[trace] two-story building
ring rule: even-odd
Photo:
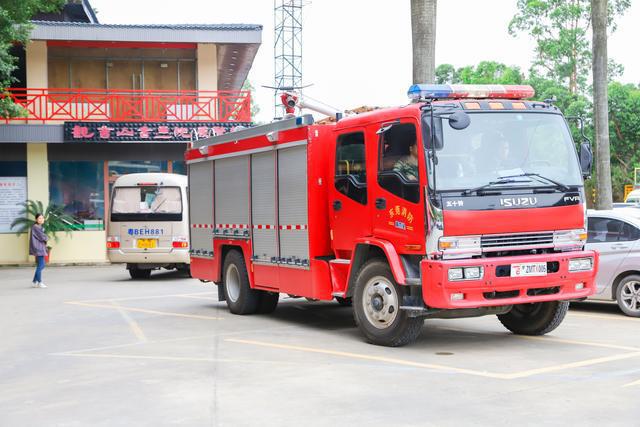
[[[249,125],[251,121],[250,94],[242,88],[261,41],[262,26],[245,24],[171,25],[116,25],[99,23],[87,0],[68,3],[60,14],[36,16],[28,46],[15,46],[14,53],[19,59],[15,84],[4,93],[25,109],[25,117],[0,122],[0,264],[19,264],[28,262],[28,235],[18,235],[9,227],[18,212],[17,203],[30,199],[58,205],[74,218],[73,230],[70,234],[60,233],[50,260],[55,263],[106,262],[105,225],[109,206],[110,186],[119,175],[137,172],[166,172],[185,173],[184,152],[190,141]]]

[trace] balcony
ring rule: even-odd
[[[139,90],[73,89],[51,89],[11,88],[6,90],[3,96],[8,97],[27,111],[27,117],[5,119],[5,123],[13,122],[38,123],[58,123],[66,121],[127,122],[234,122],[245,123],[251,121],[250,102],[250,91],[185,91]]]

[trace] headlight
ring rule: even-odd
[[[568,248],[583,247],[586,242],[587,238],[587,232],[583,229],[577,229],[573,230],[554,231],[554,247],[557,249]]]
[[[569,272],[585,271],[589,271],[593,269],[593,257],[588,257],[586,258],[578,258],[570,259],[568,267]]]
[[[480,236],[462,236],[458,237],[441,237],[438,242],[439,251],[442,251],[445,255],[453,255],[459,257],[469,257],[481,254],[481,241]]]
[[[448,277],[449,281],[475,280],[482,279],[483,275],[483,267],[479,266],[475,266],[473,267],[460,267],[450,268],[448,271]]]

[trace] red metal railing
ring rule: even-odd
[[[22,88],[10,88],[0,97],[8,97],[25,109],[28,116],[9,120],[22,120],[32,122],[66,121],[161,122],[251,122],[249,91],[180,91],[81,89],[52,88],[46,89]]]

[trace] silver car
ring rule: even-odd
[[[595,300],[616,301],[621,310],[629,316],[640,317],[640,209],[634,208],[619,208],[614,210],[588,210],[588,238],[586,248],[598,251],[600,255],[599,270],[596,277],[596,293],[588,299]]]

